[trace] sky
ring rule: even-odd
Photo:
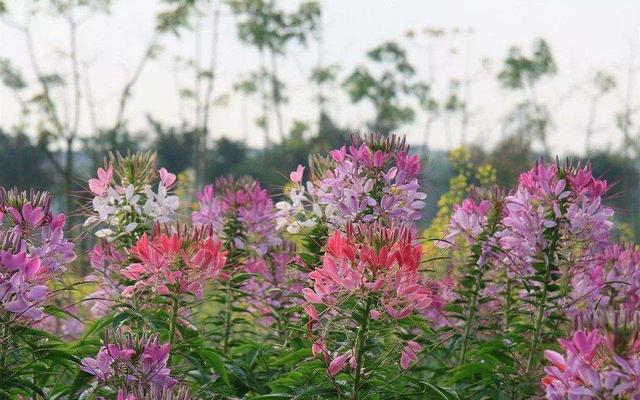
[[[522,95],[501,90],[495,78],[510,46],[521,46],[526,52],[535,38],[542,37],[550,43],[559,69],[558,74],[542,83],[537,97],[549,105],[554,121],[549,139],[553,151],[560,154],[582,151],[593,86],[588,84],[597,70],[606,70],[616,76],[618,87],[600,100],[596,116],[594,144],[616,148],[620,139],[612,116],[629,102],[634,110],[640,103],[640,79],[636,78],[640,57],[635,56],[640,45],[640,2],[632,0],[565,0],[543,1],[495,0],[472,1],[452,0],[323,0],[323,61],[341,65],[340,78],[344,79],[355,66],[365,61],[365,52],[386,40],[395,40],[405,46],[420,77],[426,80],[431,65],[434,76],[436,97],[443,97],[450,79],[473,78],[469,93],[469,140],[489,145],[499,139],[501,121]],[[82,82],[83,94],[91,92],[99,125],[109,126],[115,118],[118,96],[124,83],[132,73],[153,32],[154,18],[160,3],[150,0],[116,1],[110,15],[94,15],[80,26],[78,47],[79,57],[88,78]],[[238,42],[234,16],[224,7],[220,18],[218,73],[214,93],[231,95],[227,106],[215,108],[210,121],[213,135],[245,140],[252,146],[262,146],[264,136],[252,122],[260,113],[259,101],[232,93],[233,84],[260,65],[256,50]],[[143,130],[149,126],[145,117],[149,114],[167,124],[177,124],[182,116],[190,119],[194,111],[177,96],[178,89],[192,82],[189,74],[174,72],[174,59],[177,55],[193,58],[196,45],[193,35],[186,33],[179,38],[167,37],[162,40],[163,55],[147,66],[136,86],[128,115],[131,128]],[[315,43],[306,48],[296,45],[290,47],[287,59],[281,62],[282,77],[286,78],[288,103],[283,110],[286,126],[297,120],[312,123],[316,120],[315,89],[307,80],[310,70],[318,63],[319,49]],[[61,72],[68,77],[70,69],[64,55],[68,50],[68,30],[63,20],[46,17],[31,18],[38,60],[44,70]],[[23,70],[32,84],[33,78],[24,36],[9,24],[26,21],[19,1],[8,1],[12,13],[0,22],[0,58],[7,58]],[[351,105],[338,84],[330,92],[330,113],[339,123],[355,130],[363,128],[373,111],[366,105]],[[460,142],[458,121],[440,121],[433,125],[427,144],[434,149],[451,148]],[[10,92],[0,87],[0,127],[9,128],[18,121],[18,108]],[[418,31],[430,27],[441,28],[450,33],[444,39],[430,45],[423,36],[410,42],[404,35],[410,28]],[[419,113],[414,122],[398,129],[414,144],[424,144],[425,116]],[[210,18],[203,19],[202,60],[208,60]],[[89,107],[83,103],[80,127],[85,136],[90,130]],[[472,30],[473,34],[465,36],[450,34],[455,27]],[[57,93],[61,104],[71,104],[71,93]],[[295,7],[296,0],[284,0],[284,7]],[[428,46],[432,46],[432,63],[428,63]]]

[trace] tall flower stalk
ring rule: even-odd
[[[345,235],[337,231],[329,238],[322,265],[308,274],[313,285],[302,291],[307,302],[303,306],[309,318],[309,325],[315,339],[312,349],[313,353],[326,363],[328,375],[332,378],[342,371],[347,370],[352,383],[350,390],[352,398],[360,398],[364,382],[371,377],[371,368],[377,362],[389,362],[382,349],[387,346],[403,348],[400,358],[400,368],[407,369],[411,361],[415,361],[421,346],[413,340],[406,341],[397,336],[391,344],[382,342],[372,329],[372,325],[376,325],[376,330],[386,324],[394,324],[415,314],[425,315],[439,303],[438,294],[433,289],[433,284],[418,275],[422,252],[421,245],[415,244],[412,231],[406,227],[388,228],[378,224],[348,224]],[[367,344],[371,339],[377,342],[375,346]]]
[[[254,285],[245,286],[248,277],[241,277],[245,273],[252,273],[256,263],[268,258],[271,250],[281,245],[282,241],[275,229],[275,217],[273,211],[273,203],[265,190],[261,188],[258,182],[248,177],[236,179],[232,177],[219,177],[214,184],[205,186],[204,190],[196,195],[200,208],[192,213],[192,221],[197,226],[206,227],[222,241],[224,247],[228,253],[227,262],[224,268],[231,278],[225,281],[221,322],[222,326],[221,336],[223,354],[228,353],[233,334],[234,305],[240,301],[255,301],[258,293],[247,292],[248,298],[240,299],[237,293],[244,286],[250,289],[258,287]],[[241,276],[240,283],[234,278]]]

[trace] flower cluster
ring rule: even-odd
[[[112,243],[103,240],[95,245],[89,254],[89,259],[92,270],[91,274],[87,276],[87,281],[98,283],[97,290],[90,294],[86,300],[88,306],[93,317],[98,318],[106,316],[120,297],[124,287],[120,273],[123,266],[126,262],[127,256],[124,249],[122,250],[117,249]]]
[[[591,323],[595,321],[601,311],[612,310],[622,310],[630,312],[640,309],[640,251],[633,245],[610,244],[603,251],[592,255],[590,260],[575,275],[572,280],[572,308],[575,314],[579,315],[584,323]]]
[[[341,309],[351,300],[363,303],[367,319],[392,322],[401,320],[415,313],[426,314],[439,300],[433,286],[423,280],[418,271],[421,261],[422,247],[414,242],[411,230],[405,227],[397,228],[387,228],[377,222],[376,224],[348,225],[346,235],[338,231],[334,232],[328,241],[322,265],[309,274],[313,287],[304,289],[303,293],[307,302],[303,307],[321,337],[314,346],[314,353],[319,355],[328,363],[330,375],[334,375],[348,364],[356,369],[358,355],[362,349],[341,346],[332,353],[327,347],[327,338],[323,337],[326,327],[334,323],[346,323],[339,316],[346,314]],[[402,352],[401,365],[405,369],[411,360],[415,360],[416,354],[420,349],[417,343],[407,343]],[[318,312],[318,306],[325,310]]]
[[[207,185],[202,192],[196,194],[200,208],[192,214],[192,221],[197,226],[209,226],[219,238],[247,255],[264,256],[270,246],[278,246],[281,242],[275,231],[275,219],[273,213],[273,203],[266,190],[261,188],[258,182],[248,177],[237,179],[230,177],[221,177],[216,180],[215,185]]]
[[[618,352],[616,347],[610,338],[601,334],[598,330],[586,331],[579,330],[574,332],[571,338],[560,340],[560,344],[564,354],[549,350],[545,351],[545,356],[550,363],[545,369],[546,375],[542,381],[545,388],[547,399],[554,400],[581,399],[635,399],[640,398],[640,342],[636,334],[635,340],[630,347],[627,354]]]
[[[448,226],[447,233],[442,240],[437,242],[438,247],[449,247],[455,244],[456,237],[462,235],[468,244],[474,243],[483,231],[488,218],[487,218],[491,205],[488,200],[477,200],[473,198],[466,198],[460,205],[456,204],[453,208],[453,212]]]
[[[532,169],[519,177],[519,186],[514,194],[505,198],[506,215],[503,219],[504,230],[499,233],[501,247],[508,255],[508,263],[513,265],[515,271],[522,276],[530,276],[534,270],[533,265],[555,239],[559,250],[563,247],[577,250],[588,249],[592,252],[602,249],[608,242],[612,222],[609,220],[613,213],[612,209],[601,205],[602,196],[607,188],[607,182],[593,178],[590,166],[572,168],[567,166],[562,168],[554,164],[546,165],[539,163]]]
[[[222,270],[226,261],[226,252],[221,249],[222,242],[212,239],[206,229],[173,227],[168,226],[162,227],[156,226],[151,236],[144,234],[140,239],[129,251],[136,262],[132,263],[121,271],[122,276],[131,282],[123,289],[122,296],[130,297],[137,293],[148,291],[161,295],[173,295],[178,296],[188,294],[192,295],[199,299],[203,297],[203,284],[218,277],[222,277]]]
[[[380,221],[389,224],[412,226],[416,220],[420,218],[420,211],[424,206],[425,193],[419,191],[418,177],[420,172],[420,163],[417,155],[409,155],[405,141],[393,136],[386,138],[376,135],[372,135],[364,140],[354,135],[353,145],[331,151],[328,159],[314,158],[312,179],[307,182],[306,187],[301,184],[304,169],[301,165],[290,176],[293,186],[289,193],[289,200],[278,202],[277,222],[280,229],[284,227],[291,233],[297,233],[302,229],[312,227],[321,221],[332,227],[343,227],[348,222],[369,222]]]
[[[271,248],[263,258],[257,258],[245,263],[244,271],[255,275],[242,284],[241,290],[245,293],[252,312],[264,326],[271,326],[276,322],[280,312],[289,310],[296,305],[302,303],[298,295],[302,290],[302,284],[306,278],[305,274],[291,267],[292,262],[301,262],[295,254],[295,245],[291,243],[283,243],[283,245]]]
[[[160,344],[157,336],[142,335],[138,336],[130,334],[126,335],[115,333],[106,336],[105,343],[100,349],[95,358],[84,358],[81,362],[81,369],[97,378],[100,383],[119,393],[124,399],[139,398],[126,393],[141,390],[155,399],[159,399],[162,393],[176,385],[178,381],[170,375],[171,371],[167,366],[170,355],[170,343]]]
[[[66,265],[75,260],[74,245],[64,237],[65,215],[61,214],[54,215],[50,209],[50,194],[31,191],[32,193],[20,192],[16,189],[6,190],[0,187],[0,303],[3,309],[17,317],[23,317],[30,320],[39,320],[44,316],[42,304],[49,294],[48,284],[55,276],[64,271]]]
[[[119,155],[111,159],[104,167],[97,170],[97,177],[88,181],[89,189],[93,196],[91,213],[85,222],[85,226],[94,225],[103,226],[95,234],[100,238],[104,238],[112,242],[125,237],[132,237],[136,240],[142,233],[151,229],[155,223],[164,223],[174,220],[179,206],[179,198],[171,193],[177,177],[163,168],[156,170],[155,166],[156,158],[154,153],[137,153],[130,156],[124,157]],[[157,181],[157,189],[153,189]]]

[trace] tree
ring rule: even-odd
[[[216,96],[215,85],[218,61],[219,24],[221,11],[221,0],[168,0],[179,5],[173,12],[164,15],[163,21],[167,21],[167,25],[175,36],[181,37],[188,33],[192,33],[194,40],[194,49],[192,57],[186,57],[176,56],[174,60],[174,74],[176,83],[181,122],[183,126],[187,124],[194,133],[192,145],[190,152],[193,158],[194,175],[195,185],[200,187],[204,182],[208,142],[210,134],[211,111],[214,106],[225,106],[227,97],[224,93]],[[202,60],[205,47],[203,38],[207,32],[208,26],[210,38],[207,54],[209,59],[206,63]],[[182,84],[179,78],[182,69],[189,72],[188,84]],[[192,107],[188,115],[184,113],[183,102]]]
[[[506,130],[510,130],[515,134],[529,136],[528,140],[539,140],[546,154],[549,154],[547,139],[549,127],[551,126],[549,113],[546,107],[538,101],[536,93],[537,84],[545,77],[554,75],[558,70],[550,47],[544,39],[538,39],[533,43],[531,55],[527,56],[517,47],[511,47],[504,62],[502,71],[498,75],[498,79],[502,86],[510,90],[523,92],[524,98],[507,118]]]
[[[585,138],[585,150],[586,154],[591,154],[591,142],[594,132],[594,127],[596,120],[596,115],[598,104],[602,97],[608,93],[616,87],[616,81],[613,76],[604,71],[598,71],[593,78],[592,82],[595,90],[591,97],[591,99]]]
[[[343,84],[353,103],[364,101],[370,102],[374,108],[375,118],[369,125],[370,129],[387,135],[402,125],[413,121],[415,114],[413,108],[404,102],[404,95],[414,95],[418,86],[415,80],[416,72],[414,67],[410,64],[405,50],[395,42],[386,42],[366,53],[368,60],[381,68],[382,72],[377,74],[364,65],[359,65],[346,79]]]
[[[279,76],[279,59],[286,54],[289,43],[296,41],[305,46],[311,34],[312,36],[316,31],[321,12],[320,4],[316,1],[303,1],[292,13],[280,8],[276,0],[228,0],[229,5],[238,19],[237,27],[240,40],[245,43],[255,47],[259,52],[261,65],[259,74],[265,74],[267,70],[265,57],[269,56],[270,62],[269,76],[271,85],[271,102],[276,119],[280,139],[284,139],[284,127],[281,107],[286,101],[284,94],[285,87]],[[265,122],[267,128],[269,123]]]
[[[21,33],[25,39],[29,62],[31,80],[24,78],[25,74],[7,60],[0,61],[0,75],[2,82],[13,94],[15,100],[21,107],[25,125],[33,127],[39,134],[38,145],[58,176],[62,177],[63,189],[66,194],[65,205],[68,215],[73,208],[73,194],[77,170],[75,156],[82,132],[80,123],[85,112],[89,113],[92,122],[89,136],[104,136],[111,139],[102,143],[117,142],[112,139],[126,134],[127,112],[134,88],[150,61],[158,55],[160,40],[165,33],[176,31],[185,21],[184,16],[193,1],[183,1],[167,0],[167,8],[158,14],[157,24],[131,74],[122,86],[116,99],[116,112],[112,121],[101,126],[95,120],[96,111],[91,92],[89,68],[79,51],[78,40],[81,28],[95,15],[109,12],[112,4],[110,0],[50,0],[25,2],[28,11],[26,21],[18,22],[7,19],[6,23]],[[44,15],[64,24],[68,31],[68,39],[61,52],[64,61],[53,68],[43,68],[33,34],[33,19],[34,15]],[[68,64],[70,73],[66,74],[60,64]],[[69,106],[66,97],[72,99]]]

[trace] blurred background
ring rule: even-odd
[[[186,188],[194,190],[219,175],[252,175],[276,196],[286,184],[288,173],[312,153],[323,153],[348,141],[350,133],[373,131],[406,135],[413,151],[424,157],[424,190],[429,194],[424,226],[446,205],[441,195],[482,179],[488,167],[492,182],[508,187],[537,160],[590,160],[596,173],[614,184],[608,198],[622,224],[621,234],[634,241],[640,234],[640,4],[635,0],[498,1],[354,0],[0,0],[0,185],[49,190],[57,196],[59,209],[74,210],[86,182],[110,151],[157,150],[161,165],[181,175]]]

